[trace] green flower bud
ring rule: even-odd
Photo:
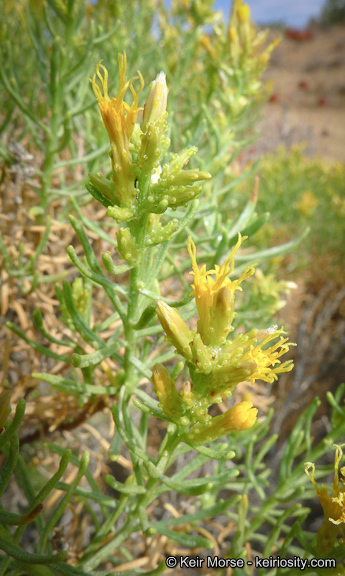
[[[168,186],[189,186],[195,182],[209,179],[213,176],[205,171],[200,171],[198,168],[190,170],[182,170],[176,174],[172,175],[165,180],[163,175],[160,180],[162,185],[166,184]]]
[[[89,176],[90,183],[101,192],[102,195],[109,200],[114,204],[119,204],[119,198],[117,194],[116,195],[116,190],[114,182],[108,179],[99,173],[90,173]]]
[[[203,424],[196,424],[187,435],[185,439],[198,443],[209,442],[233,431],[245,430],[253,426],[256,421],[258,411],[254,408],[251,402],[244,401],[234,406],[222,415],[215,417]]]
[[[80,315],[84,318],[87,312],[90,300],[91,295],[91,291],[90,287],[84,282],[83,278],[77,277],[79,278],[75,278],[72,284],[72,295],[75,306]]]
[[[174,232],[178,229],[178,220],[174,219],[164,226],[159,223],[152,230],[147,236],[145,240],[145,245],[153,245],[162,243],[169,239]],[[150,215],[151,219],[153,217],[159,218],[159,215]]]
[[[199,396],[207,395],[212,398],[212,402],[219,401],[219,398],[230,397],[231,393],[240,382],[251,380],[251,376],[256,372],[257,365],[254,361],[244,360],[243,361],[233,362],[223,366],[215,366],[210,372],[205,373],[200,370],[191,370],[192,379],[195,386],[194,391]]]
[[[164,366],[160,364],[156,364],[153,368],[152,378],[154,386],[154,390],[159,400],[159,402],[163,412],[168,416],[174,419],[180,418],[183,412],[181,400],[177,391],[175,383]]]
[[[232,323],[234,316],[234,302],[235,298],[233,293],[225,286],[218,291],[214,293],[212,304],[209,309],[209,321],[208,332],[204,336],[205,345],[215,345],[223,343],[232,329]]]
[[[196,371],[203,373],[209,373],[212,369],[213,363],[213,357],[215,357],[215,351],[209,347],[205,346],[201,338],[200,334],[194,333],[193,340],[191,344],[192,356],[192,361]]]
[[[164,136],[168,128],[167,122],[163,117],[154,123],[149,125],[146,132],[141,137],[141,145],[138,157],[138,166],[144,173],[149,174],[154,168],[158,166],[159,160],[166,152],[170,144],[170,139]]]
[[[185,205],[188,202],[196,198],[200,194],[202,190],[200,186],[179,186],[177,187],[173,186],[167,190],[166,194],[168,198],[169,207],[174,208]]]
[[[167,104],[168,89],[166,84],[165,75],[162,71],[150,85],[150,89],[144,109],[143,117],[140,149],[138,153],[138,166],[145,174],[149,174],[158,164],[160,158],[164,156],[170,144],[170,140],[165,135],[168,129],[166,108]]]
[[[157,182],[151,184],[150,193],[156,203],[163,197],[167,197],[168,205],[172,208],[184,205],[201,193],[201,186],[192,186],[196,182],[209,179],[212,176],[207,172],[194,169],[184,171],[183,167],[188,164],[190,157],[197,152],[197,147],[191,147],[174,156],[170,162],[164,166],[162,173]]]
[[[134,214],[134,210],[133,210],[126,208],[122,208],[117,206],[113,206],[108,208],[107,212],[107,216],[109,216],[115,220],[119,223],[125,221],[126,221],[132,218]]]
[[[130,141],[129,149],[134,152],[138,154],[140,149],[141,143],[141,137],[143,133],[139,124],[137,122],[134,127],[133,133],[132,133]]]
[[[162,176],[168,178],[173,175],[175,175],[181,171],[184,167],[188,165],[190,158],[198,152],[198,148],[194,146],[183,150],[178,154],[174,154],[172,159],[169,163],[164,166]]]
[[[145,132],[149,124],[153,124],[162,118],[166,118],[167,99],[169,90],[167,89],[166,78],[164,72],[160,72],[154,81],[150,84],[148,96],[144,107],[142,129]]]
[[[118,243],[117,248],[122,258],[127,261],[128,264],[135,265],[137,262],[139,256],[139,252],[134,240],[133,239],[129,228],[124,229],[120,228],[116,235]]]
[[[181,355],[188,360],[192,360],[192,354],[190,344],[193,339],[193,333],[179,314],[176,309],[170,307],[169,305],[162,301],[157,301],[157,316],[169,341],[173,344]]]

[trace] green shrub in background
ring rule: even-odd
[[[270,319],[289,285],[258,272],[252,283],[253,261],[265,262],[298,247],[299,237],[284,245],[280,234],[275,236],[272,246],[240,251],[243,236],[259,234],[268,217],[257,212],[257,183],[245,189],[242,210],[236,219],[231,213],[235,188],[255,171],[234,177],[230,163],[250,139],[254,111],[263,96],[260,78],[272,47],[258,49],[265,36],[251,24],[249,6],[235,0],[228,27],[212,11],[212,2],[173,1],[171,11],[152,2],[106,2],[90,7],[79,0],[51,0],[34,7],[29,3],[7,14],[3,29],[10,38],[23,22],[23,43],[30,53],[24,75],[12,81],[8,71],[16,70],[20,52],[10,42],[4,43],[4,159],[8,164],[7,146],[10,126],[43,163],[36,170],[37,205],[32,212],[41,224],[46,211],[63,222],[67,214],[78,239],[68,249],[69,258],[81,276],[56,285],[56,326],[51,334],[41,307],[33,312],[37,341],[11,321],[6,325],[39,354],[46,371],[32,374],[35,380],[50,384],[56,392],[54,410],[67,413],[65,430],[77,427],[80,410],[89,421],[94,410],[111,412],[114,427],[109,435],[108,463],[127,462],[128,477],[122,482],[114,471],[104,479],[113,491],[107,494],[93,477],[93,461],[75,433],[71,451],[61,434],[45,446],[37,434],[37,444],[19,449],[19,428],[24,418],[26,400],[21,398],[11,413],[9,383],[0,395],[0,445],[3,463],[0,473],[0,575],[66,576],[159,574],[171,567],[165,556],[217,553],[219,526],[230,535],[222,543],[221,556],[244,561],[239,568],[229,563],[234,575],[252,574],[252,559],[258,556],[258,575],[268,574],[260,559],[273,556],[303,558],[309,574],[319,574],[309,560],[320,558],[325,575],[342,573],[342,567],[332,568],[327,559],[343,560],[343,481],[334,482],[332,496],[318,488],[319,477],[340,469],[341,448],[337,448],[335,464],[319,470],[318,463],[345,434],[344,385],[328,396],[331,414],[327,436],[313,447],[311,425],[319,402],[316,398],[302,415],[285,445],[275,453],[278,438],[268,433],[274,410],[262,417],[247,398],[230,407],[224,403],[243,380],[272,383],[279,373],[291,370],[292,362],[279,360],[288,350],[287,340]],[[31,280],[33,293],[40,278],[33,273],[49,238],[49,225],[29,265],[11,260],[5,234],[1,246],[7,274]],[[325,522],[318,534],[302,527],[308,515],[307,502],[315,498],[315,489],[325,513]],[[280,462],[272,479],[265,459],[273,452]],[[57,457],[48,471],[40,456],[48,450]],[[15,508],[7,496],[18,491],[26,505]],[[152,444],[159,419],[164,422],[157,447]],[[106,130],[86,81],[88,75]],[[42,388],[24,391],[29,402]],[[82,165],[82,177],[76,183],[75,166]],[[77,416],[66,410],[73,397]],[[85,155],[77,152],[76,139],[82,142]],[[271,576],[281,573],[278,564],[271,566]],[[283,574],[293,575],[297,569],[290,564]],[[243,287],[250,296],[236,300]],[[100,450],[102,434],[98,432],[96,452]],[[65,529],[70,513],[73,517],[70,531]],[[55,488],[62,493],[48,501]],[[303,473],[306,460],[310,479]],[[34,80],[27,87],[25,74]],[[185,275],[192,268],[193,282]],[[94,205],[102,212],[96,219]],[[186,324],[198,314],[198,322]]]
[[[344,0],[326,0],[325,4],[322,11],[321,18],[321,23],[328,25],[339,24],[344,22],[345,18],[345,4]]]
[[[307,268],[317,273],[321,266],[329,278],[343,278],[343,263],[345,255],[345,235],[344,226],[345,204],[344,186],[345,170],[343,163],[328,163],[319,158],[311,159],[303,155],[303,147],[294,146],[288,151],[283,147],[261,159],[259,167],[260,182],[258,204],[259,213],[271,213],[271,219],[261,230],[258,236],[254,238],[254,243],[258,238],[258,246],[268,242],[274,242],[277,234],[289,241],[308,227],[310,231],[299,247],[290,257],[289,269],[297,273]],[[241,203],[241,197],[237,195],[237,201]]]

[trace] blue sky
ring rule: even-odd
[[[258,24],[265,23],[272,21],[281,21],[289,26],[296,27],[305,27],[311,17],[319,15],[325,0],[246,0],[250,7],[254,22]],[[223,10],[226,21],[228,18],[231,4],[231,0],[215,0],[214,9]]]

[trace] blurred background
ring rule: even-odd
[[[260,25],[265,24],[269,24],[273,22],[279,22],[287,26],[304,27],[308,24],[310,19],[320,17],[322,10],[325,5],[324,0],[305,0],[301,2],[297,0],[293,0],[287,3],[281,2],[278,0],[253,0],[250,4],[253,19],[255,23]],[[215,4],[215,8],[223,11],[227,19],[230,9],[230,4],[228,0],[216,0]],[[332,4],[341,4],[339,1]]]

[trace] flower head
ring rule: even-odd
[[[138,77],[140,81],[140,88],[136,91],[133,86],[134,77],[127,82],[126,73],[127,62],[126,53],[118,56],[119,68],[119,85],[117,97],[111,99],[108,94],[108,70],[99,62],[97,66],[96,73],[90,81],[94,92],[97,98],[101,115],[109,137],[111,148],[110,156],[111,156],[113,172],[113,179],[116,186],[116,193],[120,200],[121,205],[130,206],[131,202],[135,196],[134,177],[132,171],[132,158],[129,148],[130,138],[133,132],[138,112],[141,108],[138,107],[138,97],[144,85],[144,81],[140,72],[138,72]],[[128,88],[130,89],[133,99],[131,106],[125,102],[124,98]],[[97,79],[101,82],[101,88],[97,83]]]
[[[242,281],[250,276],[254,273],[254,266],[247,267],[240,277],[235,280],[230,280],[229,275],[233,272],[234,266],[234,256],[238,249],[246,238],[242,238],[239,232],[238,241],[221,267],[216,264],[214,270],[206,271],[206,264],[199,269],[197,265],[196,256],[196,247],[191,237],[189,237],[188,248],[192,263],[194,279],[193,289],[192,293],[195,297],[197,309],[199,314],[198,330],[205,345],[215,345],[224,342],[229,333],[232,329],[232,321],[235,315],[234,310],[234,295],[236,290],[242,290],[240,285]]]
[[[309,461],[305,465],[305,471],[315,487],[321,505],[324,513],[325,519],[317,534],[317,550],[321,553],[327,553],[333,547],[337,540],[338,535],[341,534],[344,543],[345,533],[345,481],[342,472],[345,469],[339,467],[343,455],[342,446],[335,445],[336,447],[334,466],[334,480],[332,486],[333,490],[331,495],[328,494],[328,489],[323,485],[319,488],[314,478],[315,465]],[[339,471],[341,479],[339,479]]]
[[[293,367],[293,364],[291,360],[281,363],[279,358],[289,350],[289,348],[292,344],[287,342],[289,339],[279,336],[284,333],[283,329],[276,330],[276,326],[267,330],[268,334],[259,344],[250,346],[243,356],[243,361],[253,361],[257,367],[250,376],[251,383],[253,384],[256,379],[259,379],[271,383],[277,379],[277,374],[290,371]],[[266,348],[262,348],[272,340],[278,338],[280,339],[273,345]]]
[[[278,374],[293,369],[292,361],[281,363],[280,358],[289,349],[290,343],[282,336],[283,329],[278,330],[276,326],[263,330],[253,329],[245,334],[240,333],[232,339],[227,339],[228,334],[233,330],[232,321],[235,316],[234,308],[235,292],[242,289],[241,282],[254,273],[254,266],[248,266],[236,281],[229,278],[234,269],[234,255],[244,239],[239,235],[238,241],[222,266],[215,266],[214,270],[207,270],[205,265],[199,268],[196,259],[196,248],[190,236],[188,243],[188,249],[191,256],[194,280],[192,293],[195,297],[199,318],[196,331],[190,330],[176,310],[164,303],[158,301],[157,314],[160,322],[168,338],[175,346],[178,352],[185,358],[191,379],[185,383],[179,397],[183,411],[183,420],[192,425],[191,429],[186,433],[186,440],[199,443],[210,441],[230,432],[248,429],[256,422],[257,411],[250,402],[245,401],[233,407],[220,416],[212,417],[207,410],[211,405],[222,402],[224,398],[230,397],[235,387],[244,380],[254,383],[257,378],[271,383],[276,379]],[[171,379],[164,378],[160,375],[161,390],[155,385],[157,396],[168,397],[173,387]],[[168,404],[161,402],[162,409],[170,416]]]
[[[250,402],[244,401],[229,409],[224,414],[212,418],[204,424],[196,424],[190,431],[187,436],[188,439],[194,442],[201,443],[201,442],[210,441],[230,432],[245,430],[253,426],[257,417],[257,409],[253,408],[253,404]]]
[[[142,109],[138,107],[138,98],[141,91],[144,86],[144,81],[140,72],[137,73],[140,80],[140,89],[136,92],[133,86],[133,82],[136,78],[127,81],[126,75],[127,61],[126,52],[122,56],[120,53],[118,57],[119,67],[119,85],[117,97],[111,99],[108,94],[108,70],[99,62],[97,66],[96,73],[90,81],[92,84],[93,90],[97,98],[100,111],[111,142],[117,143],[120,137],[124,143],[127,143],[134,129],[138,111]],[[133,98],[133,102],[130,106],[123,100],[129,86]],[[102,89],[98,86],[96,76],[100,80]]]

